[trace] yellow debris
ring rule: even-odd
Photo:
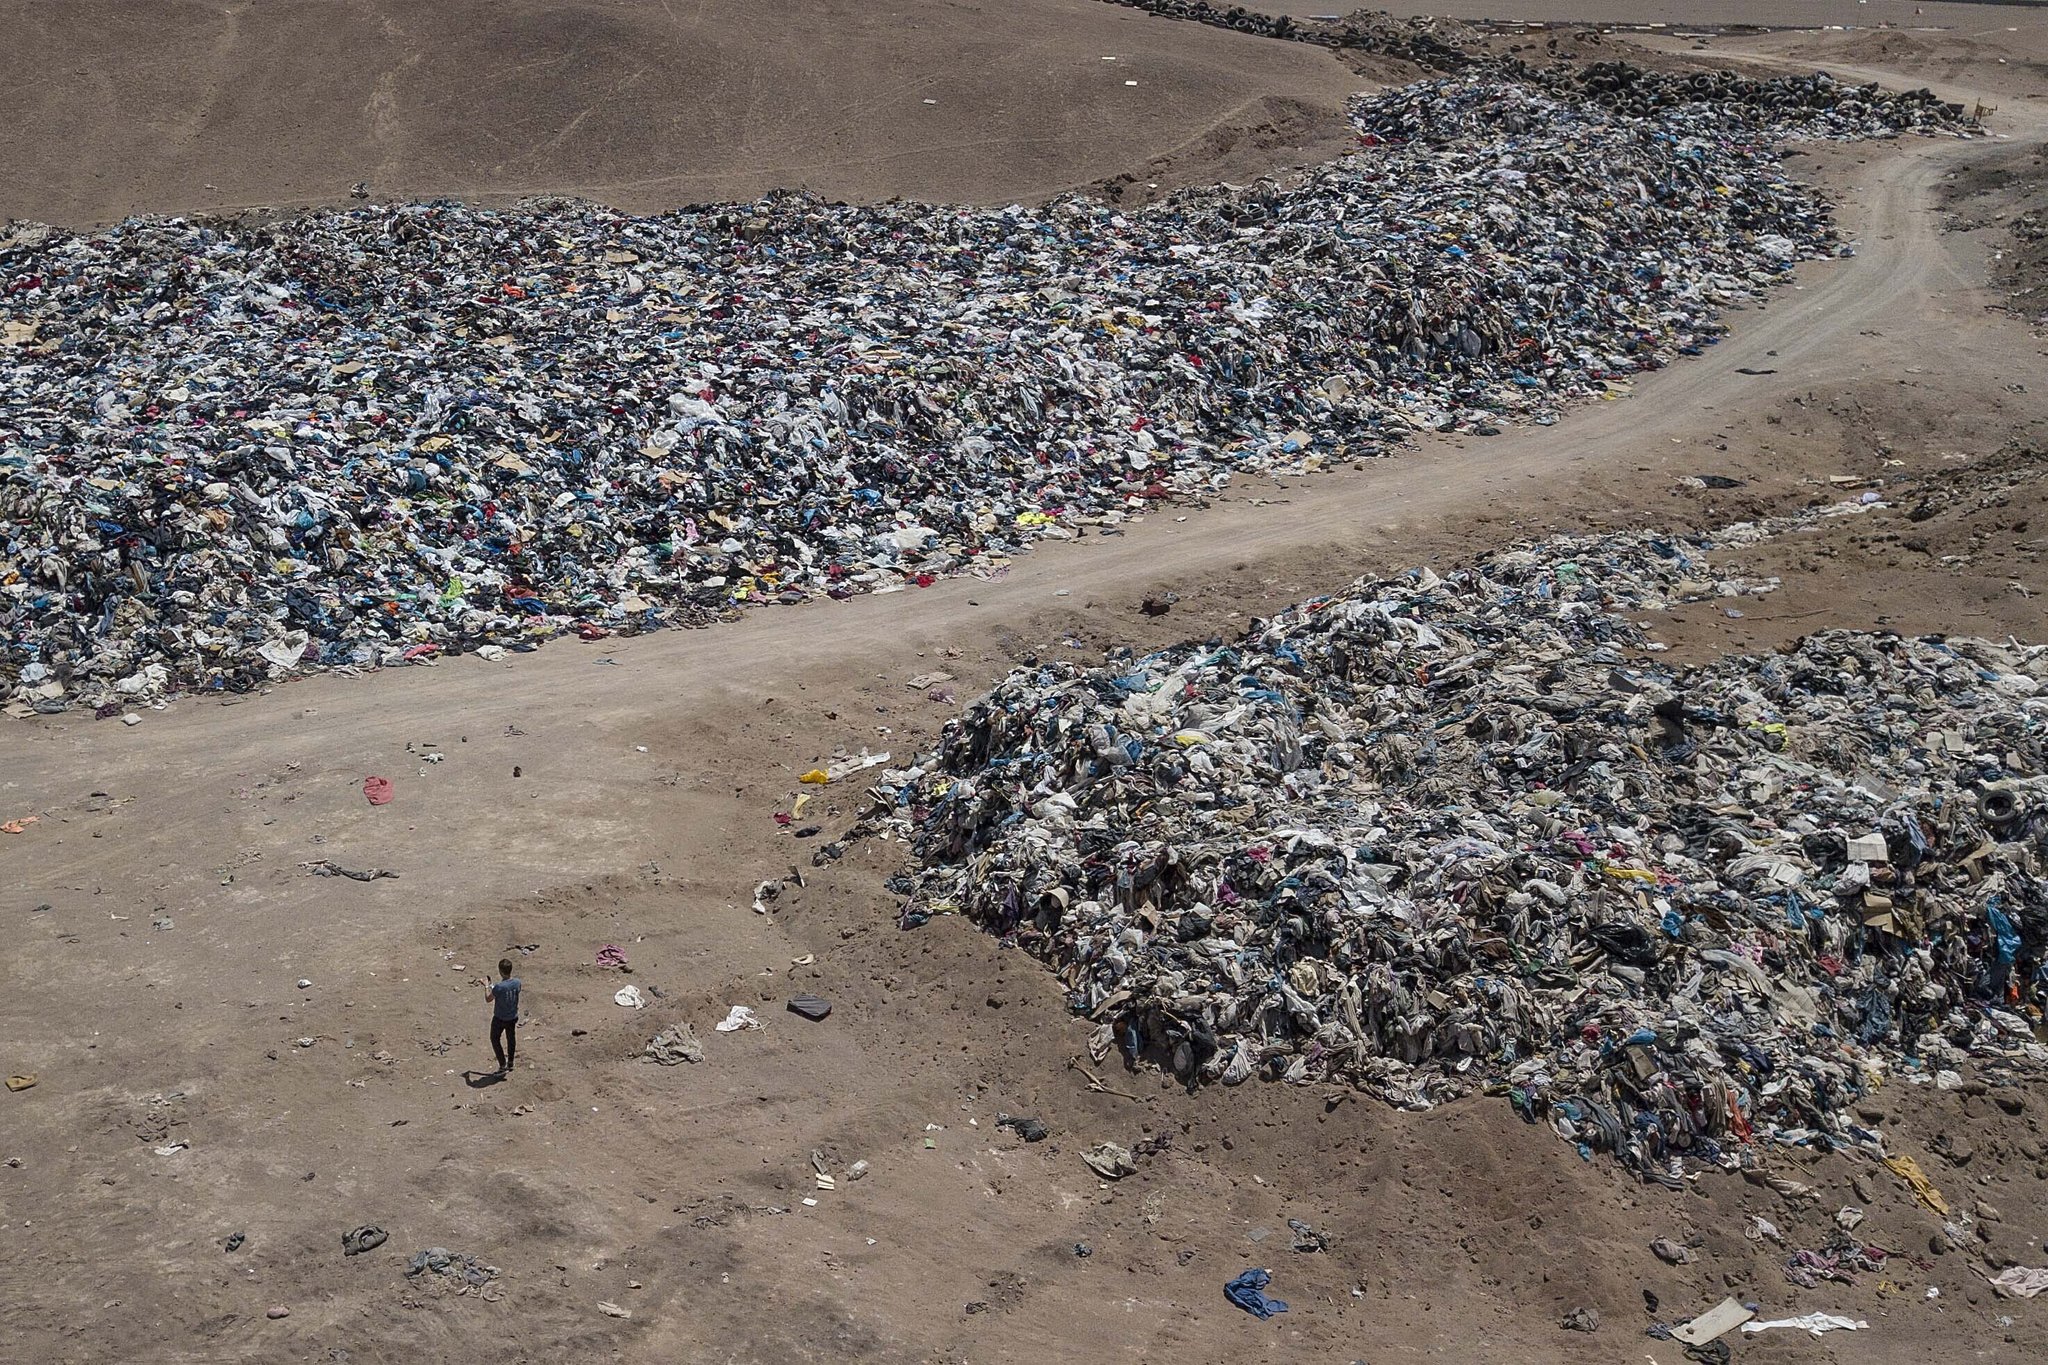
[[[1916,1195],[1934,1211],[1945,1215],[1950,1211],[1947,1203],[1913,1158],[1906,1156],[1891,1156],[1885,1158],[1885,1165],[1897,1175],[1911,1185]]]

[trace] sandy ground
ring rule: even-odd
[[[1752,1211],[1814,1246],[1860,1168],[1829,1161],[1800,1172],[1825,1198],[1803,1210],[1740,1180],[1709,1177],[1685,1195],[1638,1187],[1484,1100],[1411,1116],[1324,1091],[1250,1087],[1185,1097],[1156,1075],[1073,1071],[1086,1035],[1040,970],[954,919],[899,933],[883,883],[897,851],[869,843],[823,869],[774,821],[802,772],[839,750],[917,748],[953,711],[902,684],[943,666],[967,697],[1022,657],[1209,635],[1362,571],[1458,557],[1545,528],[1706,526],[1840,497],[1829,476],[1889,479],[1896,508],[1747,552],[1787,585],[1736,620],[1703,608],[1672,613],[1657,629],[1682,657],[1773,645],[1827,624],[2048,636],[2048,392],[2041,340],[1991,283],[2008,223],[1949,233],[1958,194],[2036,194],[2025,153],[2048,133],[2040,105],[2014,98],[1999,113],[2000,141],[1821,148],[1795,162],[1837,194],[1857,258],[1807,266],[1719,346],[1555,427],[1424,446],[1356,470],[1248,482],[1214,506],[1160,512],[1122,536],[1044,548],[996,580],[953,579],[921,592],[758,612],[730,628],[552,647],[504,666],[467,659],[359,680],[320,678],[228,704],[187,699],[129,729],[70,716],[0,730],[0,818],[40,817],[0,843],[0,1061],[39,1083],[0,1102],[0,1357],[29,1361],[756,1361],[1682,1361],[1676,1346],[1643,1338],[1645,1290],[1675,1319],[1740,1291],[1777,1316],[1826,1308],[1868,1318],[1872,1330],[1818,1339],[1778,1332],[1735,1343],[1739,1362],[2019,1362],[2048,1352],[2048,1301],[1999,1302],[1896,1181],[1878,1182],[1864,1231],[1909,1255],[1896,1282],[1797,1290],[1739,1226]],[[1986,1253],[2048,1264],[2048,1087],[2011,1115],[1980,1095],[1881,1092],[1875,1111],[1953,1199],[1988,1205]],[[509,952],[528,988],[520,1068],[501,1084],[477,1084],[488,1057],[478,975]],[[407,1282],[404,1259],[431,1245],[474,1253],[503,1270],[490,1301]],[[1166,1140],[1132,1179],[1104,1187],[1077,1157],[1101,1138]],[[1295,1311],[1262,1324],[1223,1302],[1223,1281],[1264,1264]],[[655,1030],[686,1018],[705,1039],[705,1062],[667,1070],[630,1058]],[[808,811],[835,833],[858,806],[857,783],[830,786]],[[993,1125],[999,1111],[1042,1117],[1053,1136],[1029,1147]],[[753,886],[796,865],[810,881],[754,913]],[[1699,1263],[1664,1267],[1646,1242],[1698,1236]],[[400,873],[368,884],[308,874],[316,859]],[[362,1223],[389,1229],[385,1247],[344,1258],[341,1234]],[[1329,1234],[1326,1254],[1287,1251],[1290,1216]],[[866,1159],[866,1179],[816,1190],[812,1153],[837,1172]],[[717,1035],[710,1024],[744,1002],[766,1029]],[[834,1001],[821,1024],[783,1012],[796,991]],[[360,793],[366,774],[393,778],[397,799],[372,809]],[[1682,478],[1709,471],[1744,481],[1726,492],[1687,491]],[[1165,619],[1135,610],[1158,587],[1183,597]],[[1990,157],[2022,174],[1988,189],[1972,169]],[[1581,1304],[1602,1314],[1592,1337],[1558,1327]],[[593,965],[603,943],[626,950],[630,977]],[[653,1003],[628,1012],[612,996],[630,982]],[[1905,62],[1944,61],[1940,39]],[[1930,1155],[1944,1133],[1965,1161]]]
[[[1166,24],[1093,0],[452,0],[74,0],[0,0],[0,215],[81,226],[151,212],[343,204],[358,181],[380,199],[574,194],[638,212],[803,186],[832,198],[996,202],[1043,197],[1122,174],[1168,184],[1242,178],[1326,159],[1346,138],[1337,114],[1364,81],[1321,50]]]
[[[1378,0],[1365,7],[1399,16],[1437,16],[1470,20],[1533,21],[1551,25],[1596,24],[1655,27],[1689,30],[1705,25],[1876,28],[1884,24],[1900,28],[1947,29],[1960,36],[1987,31],[2040,31],[2041,19],[2026,6],[1946,3],[1942,0],[1685,0],[1685,4],[1652,0]],[[1326,0],[1259,0],[1245,8],[1300,17],[1346,13],[1351,6]]]

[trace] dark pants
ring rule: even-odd
[[[492,1050],[501,1069],[509,1069],[516,1061],[516,1019],[503,1019],[493,1017],[490,1036]]]

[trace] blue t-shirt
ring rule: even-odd
[[[500,1020],[517,1021],[521,982],[517,977],[493,982],[489,988],[494,1001],[494,1017]]]

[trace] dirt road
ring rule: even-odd
[[[556,1359],[1169,1360],[1680,1359],[1639,1335],[1644,1287],[1684,1313],[1746,1283],[1769,1308],[1811,1309],[1733,1229],[1759,1194],[1735,1181],[1676,1196],[1630,1186],[1489,1103],[1403,1116],[1316,1093],[1177,1094],[1155,1076],[1115,1074],[1100,1091],[1067,1066],[1084,1038],[1044,973],[954,920],[900,934],[889,921],[890,847],[866,844],[824,869],[771,818],[831,751],[914,749],[951,713],[901,684],[943,666],[967,696],[1023,655],[1210,633],[1361,571],[1562,526],[1712,515],[1672,499],[1679,474],[1739,466],[1757,497],[1807,501],[1813,477],[1884,445],[1915,461],[2041,431],[2046,396],[2009,387],[2039,350],[2021,325],[1984,311],[1976,247],[1937,231],[1931,191],[1971,145],[1919,142],[1816,152],[1808,164],[1840,193],[1855,259],[1809,266],[1715,348],[1553,428],[1420,447],[1363,469],[1245,485],[1217,507],[1161,511],[1123,536],[1045,547],[997,579],[756,614],[726,629],[554,646],[500,666],[467,659],[365,679],[320,678],[233,704],[186,699],[133,728],[63,717],[0,731],[0,818],[39,817],[0,843],[0,1037],[36,1087],[0,1100],[0,1289],[7,1356],[30,1361]],[[1964,1307],[1977,1285],[1954,1255],[1919,1273],[1946,1298],[1893,1305],[1869,1285],[1827,1300],[1883,1323],[1845,1345],[1760,1339],[1742,1359],[2019,1360],[2048,1347],[2042,1314]],[[479,975],[510,955],[529,991],[519,1071],[488,1084]],[[476,1253],[503,1270],[491,1299],[406,1280],[404,1258],[431,1245]],[[1138,1178],[1103,1187],[1075,1156],[1100,1137],[1171,1139]],[[1219,1287],[1247,1265],[1271,1265],[1294,1313],[1262,1325],[1224,1304]],[[706,1061],[669,1069],[630,1059],[652,1032],[682,1018],[705,1038]],[[1979,1118],[1963,1096],[1896,1115],[1902,1142]],[[1980,1173],[2025,1169],[2009,1149],[2041,1137],[2033,1116],[1978,1142]],[[1697,1227],[1710,1253],[1701,1266],[1661,1267],[1643,1243]],[[859,795],[833,785],[805,813],[833,832],[849,820]],[[1055,1136],[1031,1147],[993,1127],[999,1110],[1045,1117]],[[1872,1214],[1925,1243],[1927,1218],[1887,1191]],[[1332,1254],[1287,1253],[1287,1217],[1333,1233]],[[1590,1340],[1559,1333],[1558,1316],[1588,1303],[1613,1325]],[[796,865],[811,882],[753,911],[754,886]],[[1184,593],[1172,617],[1148,622],[1131,608],[1154,585]],[[392,1234],[376,1253],[344,1258],[340,1235],[362,1223]],[[781,1011],[796,990],[835,1002],[819,1025]],[[401,874],[365,883],[310,874],[313,860]],[[765,1030],[713,1033],[731,1004],[752,1004]],[[364,801],[366,775],[395,781],[391,805]],[[625,950],[630,976],[594,965],[604,943]],[[843,1178],[817,1189],[811,1154]],[[650,1008],[613,1003],[632,983]]]

